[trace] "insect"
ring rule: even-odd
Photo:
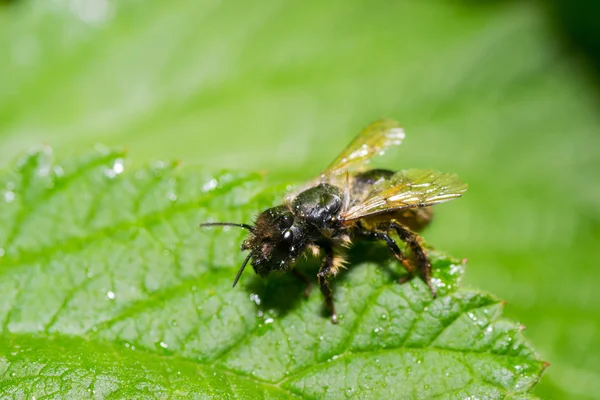
[[[383,241],[391,253],[407,271],[410,279],[416,274],[426,282],[435,298],[436,289],[431,280],[431,265],[418,233],[425,228],[432,219],[432,205],[459,197],[468,189],[455,174],[442,173],[432,170],[405,170],[397,172],[381,169],[367,169],[367,164],[373,156],[381,154],[390,147],[400,145],[406,134],[396,121],[383,119],[371,124],[362,131],[318,178],[310,182],[296,195],[288,195],[281,205],[266,210],[259,214],[253,225],[224,222],[205,223],[200,226],[234,226],[247,229],[249,234],[240,247],[242,251],[249,251],[236,276],[233,285],[235,287],[249,261],[258,275],[264,277],[273,271],[292,272],[307,284],[306,294],[310,289],[310,280],[295,268],[296,260],[307,253],[323,257],[317,280],[333,323],[338,323],[330,281],[345,264],[344,249],[353,242],[366,239]],[[394,233],[405,243],[412,257],[407,257],[392,237]]]

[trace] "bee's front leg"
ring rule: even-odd
[[[335,325],[338,321],[337,316],[333,302],[333,293],[329,281],[330,276],[334,274],[334,252],[331,245],[327,244],[328,245],[321,245],[325,253],[325,257],[321,267],[317,275],[320,289],[324,297],[326,307],[331,314],[332,321]]]

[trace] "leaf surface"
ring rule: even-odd
[[[101,149],[80,158],[57,163],[48,147],[24,156],[0,174],[0,187],[4,188],[0,206],[0,323],[0,396],[5,397],[37,397],[162,398],[179,397],[246,398],[338,398],[346,396],[381,398],[402,396],[406,398],[527,397],[546,366],[522,337],[519,325],[501,319],[502,302],[488,294],[459,288],[465,264],[431,251],[439,297],[433,300],[426,285],[418,279],[398,285],[396,266],[380,255],[378,246],[357,246],[351,268],[335,280],[335,298],[341,322],[334,326],[324,314],[319,290],[304,298],[302,285],[288,275],[260,279],[248,270],[235,290],[230,285],[243,256],[238,251],[244,232],[226,229],[200,230],[198,223],[209,220],[250,222],[255,213],[277,202],[282,192],[265,188],[260,175],[223,171],[216,174],[171,163],[155,163],[147,167],[131,168],[123,152]],[[300,264],[312,275],[314,262]]]

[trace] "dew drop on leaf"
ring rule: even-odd
[[[124,172],[124,168],[123,159],[118,158],[114,161],[112,166],[109,168],[105,169],[104,173],[107,178],[112,179],[121,174]]]
[[[251,294],[249,297],[251,301],[258,305],[262,304],[261,303],[261,300],[258,294]]]
[[[203,185],[202,189],[205,193],[214,189],[218,186],[218,181],[215,179],[213,178],[211,179]]]
[[[5,202],[10,204],[11,203],[15,200],[15,193],[12,191],[5,191],[4,194],[4,198]]]

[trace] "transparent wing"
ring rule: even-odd
[[[375,154],[383,154],[388,147],[400,145],[405,137],[404,131],[396,121],[388,119],[381,119],[371,124],[361,131],[358,135],[342,152],[322,174],[322,180],[327,180],[327,177],[333,177],[343,174],[350,170],[361,169]]]
[[[396,121],[389,119],[381,119],[364,128],[319,177],[309,181],[287,194],[284,199],[285,203],[290,203],[297,194],[309,188],[322,183],[327,183],[344,188],[345,193],[349,190],[348,184],[352,180],[349,178],[356,173],[364,169],[370,158],[377,154],[382,155],[389,147],[400,145],[405,137],[404,131]]]
[[[457,175],[437,172],[433,170],[407,170],[396,173],[390,179],[377,184],[362,203],[351,206],[341,217],[346,221],[350,221],[372,215],[379,214],[406,208],[429,206],[459,197],[467,190],[467,185],[461,182]]]

